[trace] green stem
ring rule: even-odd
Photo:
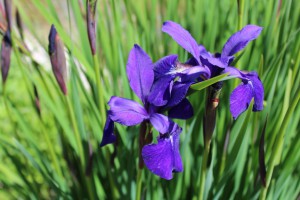
[[[210,141],[208,141],[205,145],[204,153],[202,162],[200,178],[200,189],[199,193],[198,200],[203,200],[204,198],[204,192],[206,179],[207,171],[207,162],[210,149]]]
[[[101,84],[101,72],[99,64],[98,66],[97,56],[95,55],[93,55],[93,59],[95,68],[96,78],[96,84],[97,88],[98,100],[97,104],[101,114],[102,122],[102,127],[104,127],[104,120],[106,117],[105,105],[104,100],[104,98],[103,91],[104,93],[103,84]]]
[[[238,31],[242,29],[243,27],[243,23],[244,9],[245,1],[243,0],[237,0],[238,8],[238,24],[237,29]],[[235,88],[238,84],[238,79],[235,79],[234,82]],[[238,52],[236,55],[237,58],[241,53],[242,52]],[[235,67],[238,68],[239,68],[239,64],[237,62]]]
[[[55,154],[54,146],[49,137],[49,134],[45,131],[44,126],[44,124],[41,117],[40,121],[41,120],[42,135],[44,135],[46,144],[47,144],[48,148],[50,152],[50,155],[54,164],[54,168],[55,168],[59,176],[59,177],[63,177],[63,176],[59,163]]]
[[[121,198],[120,197],[120,196],[119,192],[116,187],[113,177],[111,170],[110,161],[110,153],[108,149],[107,148],[106,155],[106,162],[103,163],[107,166],[105,166],[108,170],[108,178],[110,186],[112,189],[112,194],[113,200]]]
[[[142,177],[143,169],[138,167],[138,170],[136,184],[137,184],[136,187],[136,200],[140,200],[141,198],[142,181]]]
[[[66,94],[65,98],[69,113],[71,120],[72,125],[74,130],[75,137],[76,143],[77,141],[78,151],[79,155],[82,166],[85,166],[83,165],[84,163],[84,154],[83,147],[81,142],[81,138],[76,122],[74,111],[73,111],[71,103],[69,98]]]
[[[238,4],[238,30],[242,29],[243,25],[243,21],[244,9],[245,1],[243,0],[237,0]]]
[[[266,186],[261,188],[260,200],[265,200],[266,198],[267,192],[271,181],[274,168],[279,163],[282,152],[284,141],[284,137],[288,124],[289,121],[294,111],[294,110],[300,99],[300,89],[299,87],[294,98],[285,116],[280,130],[275,142],[273,150],[270,157],[270,163],[267,171],[266,180]]]

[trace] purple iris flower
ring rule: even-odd
[[[179,172],[183,170],[179,149],[179,136],[182,130],[178,125],[173,122],[170,118],[159,113],[164,109],[154,106],[148,97],[153,84],[154,78],[153,64],[150,58],[142,48],[135,44],[133,48],[130,52],[127,65],[127,74],[129,81],[130,87],[143,103],[143,106],[132,100],[119,97],[113,96],[108,103],[110,107],[106,123],[103,134],[103,138],[100,146],[115,142],[116,138],[113,132],[114,130],[114,122],[127,126],[132,126],[137,125],[145,121],[152,124],[153,127],[160,133],[158,137],[158,143],[156,144],[145,145],[142,150],[142,157],[147,168],[155,174],[163,178],[168,179],[172,179],[172,172]],[[186,114],[179,114],[176,109],[179,109],[180,104],[169,110],[169,116],[176,118],[181,118],[191,117],[192,113],[191,107],[189,103],[186,99],[183,99],[181,105],[183,110],[187,110]]]
[[[254,104],[253,111],[259,111],[263,109],[264,88],[256,72],[244,73],[235,68],[230,66],[230,63],[235,59],[233,55],[245,48],[248,43],[258,37],[263,27],[252,25],[248,25],[234,34],[228,39],[223,48],[221,54],[212,54],[205,49],[203,45],[198,45],[194,38],[190,34],[190,33],[178,24],[171,21],[167,21],[163,23],[162,31],[167,33],[181,46],[193,56],[193,57],[186,62],[187,64],[197,66],[201,65],[209,68],[211,77],[213,77],[224,73],[228,73],[232,76],[242,79],[242,84],[237,87],[231,94],[230,99],[230,110],[234,118],[235,119],[248,108],[252,98],[254,98]]]
[[[155,63],[154,66],[155,78],[153,86],[149,95],[149,99],[154,105],[158,106],[162,106],[171,107],[178,104],[184,99],[191,84],[195,83],[198,77],[202,75],[206,77],[210,77],[210,72],[209,68],[201,65],[193,66],[188,64],[180,63],[177,55],[170,55],[165,57],[164,57]]]

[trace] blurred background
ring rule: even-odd
[[[265,92],[264,103],[265,107],[262,112],[245,112],[237,120],[233,120],[229,110],[229,94],[241,81],[232,79],[224,82],[217,114],[217,123],[213,138],[203,198],[210,199],[264,199],[264,194],[266,199],[298,199],[300,194],[300,142],[299,138],[300,128],[299,90],[300,80],[300,4],[294,0],[237,0],[189,0],[158,1],[154,0],[97,0],[96,21],[97,49],[96,56],[92,57],[87,34],[85,0],[12,0],[12,24],[11,35],[13,43],[9,73],[5,84],[0,84],[0,191],[0,199],[136,199],[138,155],[138,141],[139,127],[127,127],[116,125],[115,130],[118,139],[116,144],[100,148],[104,124],[106,119],[107,102],[111,96],[118,96],[139,101],[129,86],[126,73],[127,54],[136,42],[151,56],[153,62],[168,54],[177,54],[182,62],[190,57],[168,34],[162,34],[161,28],[164,21],[171,20],[180,24],[191,33],[198,43],[204,45],[209,52],[220,52],[228,38],[247,24],[255,24],[264,28],[260,36],[249,44],[234,67],[247,71],[257,71],[264,85]],[[144,168],[141,199],[197,199],[199,191],[201,165],[203,157],[203,115],[205,107],[205,90],[201,90],[188,97],[194,108],[195,116],[187,121],[176,121],[183,129],[180,140],[180,150],[183,161],[184,171],[174,175],[173,180],[167,181],[156,176]],[[53,74],[48,53],[48,36],[51,24],[55,24],[59,36],[65,47],[68,77],[67,82],[68,92],[67,97],[61,92]],[[260,175],[259,150],[265,152],[264,157],[267,173],[267,182],[265,187]],[[1,35],[5,34],[7,23],[3,0],[1,2],[0,26]],[[18,10],[21,22],[17,23],[16,11]],[[259,143],[264,132],[264,142]],[[154,132],[154,139],[159,134]]]

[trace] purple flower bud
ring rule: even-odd
[[[2,42],[1,49],[1,64],[2,80],[3,84],[4,84],[8,75],[10,64],[11,51],[12,45],[11,39],[10,32],[11,31],[7,30],[4,35]]]
[[[0,29],[1,33],[5,34],[4,33],[6,29],[6,19],[5,10],[2,4],[0,2]]]
[[[6,13],[7,27],[8,30],[11,31],[12,23],[12,16],[11,9],[12,11],[11,6],[11,2],[13,1],[9,0],[4,0],[5,10]]]
[[[49,43],[48,50],[52,67],[53,72],[62,92],[63,92],[65,96],[67,94],[66,81],[66,60],[64,52],[64,47],[58,35],[54,25],[52,25],[50,30],[49,37]]]
[[[95,20],[96,6],[97,0],[87,0],[87,6],[86,4],[87,12],[86,16],[87,22],[87,28],[89,40],[90,45],[92,53],[94,56],[96,53],[96,24]]]

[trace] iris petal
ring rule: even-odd
[[[108,144],[114,143],[116,141],[116,137],[113,132],[114,130],[114,122],[108,117],[106,121],[103,133],[103,137],[101,143],[100,142],[100,147],[102,147]]]
[[[131,126],[136,125],[140,123],[149,117],[147,111],[141,105],[134,101],[127,99],[113,96],[108,103],[110,107],[110,109],[108,112],[109,116],[113,121],[121,124],[127,126]]]
[[[153,173],[163,178],[168,180],[172,179],[172,172],[179,172],[183,171],[183,167],[179,149],[179,136],[182,129],[178,125],[174,123],[170,126],[170,135],[159,135],[157,144],[152,144],[144,146],[142,150],[142,156],[145,164],[148,169]]]
[[[193,55],[200,65],[200,53],[197,42],[195,40],[187,30],[186,30],[180,25],[174,22],[170,21],[165,21],[162,28],[162,31],[168,34],[181,46],[187,51]]]
[[[257,73],[255,72],[243,72],[235,68],[231,67],[227,67],[223,72],[224,73],[230,73],[230,76],[233,76],[239,78],[245,82],[242,84],[247,85],[247,88],[251,88],[252,92],[254,99],[253,111],[259,111],[263,110],[264,89],[263,85]]]
[[[169,55],[162,58],[155,63],[153,68],[155,73],[155,79],[161,78],[159,77],[165,75],[170,74],[170,73],[176,66],[177,61],[178,57],[177,55]]]
[[[246,25],[244,28],[237,32],[232,35],[227,41],[222,50],[222,51],[221,57],[224,57],[231,56],[245,48],[248,43],[249,42],[257,38],[260,34],[263,28],[255,25]]]
[[[150,116],[150,121],[154,128],[158,131],[160,132],[158,133],[164,134],[168,132],[169,130],[170,124],[173,123],[168,117],[161,114],[155,113]]]
[[[253,88],[254,96],[254,100],[253,111],[259,111],[263,110],[264,91],[264,89],[263,85],[256,72],[251,72],[247,74],[246,75],[246,76],[250,81]]]
[[[170,86],[170,84],[173,78],[173,76],[168,75],[160,78],[156,81],[155,81],[153,85],[150,93],[148,97],[148,102],[156,106],[162,106],[166,105],[170,97],[168,90]]]
[[[146,99],[149,93],[154,80],[154,73],[152,68],[153,66],[151,59],[147,54],[142,48],[135,44],[133,48],[130,52],[128,59],[126,70],[130,86],[137,96],[142,100],[144,104],[146,103]]]
[[[194,113],[193,110],[193,108],[190,102],[185,98],[177,105],[173,107],[168,111],[168,115],[170,118],[183,119],[188,119],[192,117]]]
[[[171,95],[167,105],[165,106],[169,107],[172,107],[180,103],[185,97],[192,82],[184,83],[179,82],[175,82],[173,86],[171,91]]]
[[[243,112],[248,108],[252,98],[253,98],[253,91],[251,86],[252,85],[243,83],[234,89],[230,96],[230,111],[235,119]]]

